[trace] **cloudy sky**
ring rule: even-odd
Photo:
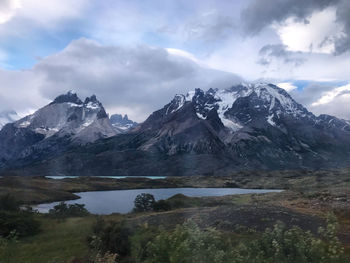
[[[326,113],[350,120],[350,15],[350,0],[208,0],[73,0],[0,0],[0,111],[12,109],[23,115],[42,107],[58,95],[74,89],[81,98],[95,93],[109,113],[127,113],[133,120],[142,121],[150,113],[166,104],[176,93],[184,93],[195,88],[223,88],[242,81],[265,81],[275,83],[288,90],[297,101],[303,104],[316,114]]]

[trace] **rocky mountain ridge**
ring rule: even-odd
[[[177,94],[172,101],[150,115],[145,122],[128,132],[73,149],[51,159],[39,162],[25,169],[26,173],[37,171],[53,174],[70,174],[83,173],[87,175],[147,175],[191,175],[196,174],[213,175],[228,174],[235,170],[284,169],[314,169],[336,167],[350,165],[350,125],[348,121],[327,115],[316,116],[294,100],[286,91],[272,84],[258,83],[260,84],[239,84],[223,90],[211,89],[205,91],[197,89],[185,95]]]
[[[114,114],[110,116],[110,121],[115,130],[119,132],[126,132],[135,127],[139,124],[138,123],[133,121],[128,118],[128,115],[125,114],[124,116],[120,114]]]
[[[75,92],[70,91],[66,94],[61,95],[57,97],[49,104],[38,110],[34,113],[11,123],[6,124],[0,132],[0,168],[15,163],[19,160],[29,163],[33,160],[46,158],[45,155],[51,156],[65,151],[71,146],[78,145],[82,145],[93,142],[99,139],[113,136],[117,134],[110,122],[103,106],[97,99],[95,95],[86,98],[84,102],[80,100]]]

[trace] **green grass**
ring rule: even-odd
[[[10,244],[4,253],[0,257],[0,263],[7,263],[63,263],[68,262],[75,257],[78,258],[85,258],[88,254],[88,250],[86,238],[91,232],[91,226],[95,220],[94,217],[70,218],[63,221],[41,217],[40,220],[42,223],[42,231],[38,235],[19,240],[17,243]]]

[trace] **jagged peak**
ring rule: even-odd
[[[70,90],[66,93],[68,94],[72,94],[73,95],[78,93],[74,90]]]
[[[66,93],[67,94],[62,94],[56,97],[53,102],[50,103],[51,106],[51,104],[64,103],[68,102],[78,104],[83,104],[83,103],[74,91],[71,90]]]
[[[233,106],[236,101],[244,98],[248,99],[251,98],[256,104],[252,110],[258,111],[263,109],[267,109],[267,119],[270,120],[276,115],[277,116],[284,114],[309,118],[314,118],[313,114],[307,111],[303,106],[299,104],[283,89],[273,84],[260,82],[258,83],[245,83],[243,82],[225,89],[219,89],[211,88],[206,91],[198,88],[188,92],[187,95],[177,94],[170,103],[166,107],[166,115],[176,112],[187,102],[193,102],[198,117],[204,119],[205,119],[210,111],[215,109],[225,126],[229,127],[236,130],[242,127],[240,123],[229,117],[227,113]]]
[[[84,104],[88,104],[89,102],[94,103],[98,103],[98,104],[100,103],[97,98],[95,94],[91,95],[90,97],[86,97],[85,102],[84,100]]]

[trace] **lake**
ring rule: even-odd
[[[102,191],[95,191],[75,193],[81,199],[66,201],[67,204],[75,204],[73,203],[85,204],[86,209],[90,212],[94,214],[128,213],[134,208],[134,200],[139,193],[149,193],[153,195],[156,200],[165,199],[177,194],[183,194],[190,197],[217,196],[243,194],[258,193],[281,192],[282,190],[251,189],[230,188],[163,188],[159,189],[142,189],[124,190]],[[52,208],[60,202],[54,202],[52,203],[40,204],[32,207],[42,213],[47,213]]]
[[[167,177],[165,176],[92,176],[90,177],[105,178],[117,179],[130,178],[140,178],[157,179],[164,179]],[[45,178],[52,179],[61,180],[59,179],[72,178],[76,178],[85,177],[83,176],[45,176]]]

